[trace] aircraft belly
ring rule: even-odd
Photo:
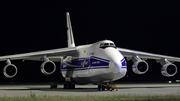
[[[91,84],[89,83],[93,84],[97,84],[103,82],[107,82],[113,79],[114,75],[114,73],[104,73],[106,74],[101,74],[88,76],[84,76],[74,77],[72,79],[75,83],[80,84]]]

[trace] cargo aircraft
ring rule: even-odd
[[[117,47],[113,41],[109,40],[104,40],[90,44],[78,46],[75,46],[69,12],[66,13],[67,21],[67,39],[68,47],[64,48],[55,49],[35,52],[26,53],[11,55],[4,56],[0,56],[0,61],[6,61],[7,65],[3,69],[3,73],[7,78],[11,78],[16,75],[18,70],[16,66],[10,62],[19,59],[26,60],[43,61],[40,67],[41,72],[46,75],[49,75],[56,71],[56,66],[54,62],[61,62],[60,68],[60,72],[65,79],[66,83],[64,84],[64,88],[70,89],[75,88],[75,84],[98,84],[98,90],[104,89],[102,85],[104,83],[108,83],[122,78],[126,75],[127,71],[127,67],[126,60],[132,60],[133,62],[132,69],[134,73],[139,74],[143,74],[147,72],[149,68],[148,63],[144,60],[149,59],[154,59],[162,65],[161,71],[162,75],[168,77],[174,76],[177,72],[177,68],[175,64],[170,62],[180,62],[180,58],[170,56],[155,54],[144,52],[127,49]]]

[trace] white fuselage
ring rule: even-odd
[[[70,80],[78,84],[86,84],[90,83],[95,84],[112,81],[117,80],[125,76],[127,71],[127,67],[126,62],[124,58],[120,52],[114,47],[110,46],[110,43],[114,44],[113,42],[108,40],[104,40],[93,44],[80,46],[77,47],[78,55],[78,56],[71,57],[67,57],[62,61],[61,70],[63,77],[68,78],[72,79]],[[108,43],[109,46],[108,46],[104,43]],[[102,43],[103,45],[103,46],[101,45]]]

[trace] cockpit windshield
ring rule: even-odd
[[[99,47],[104,49],[108,47],[112,47],[116,48],[115,44],[113,43],[102,43],[99,45],[101,46]]]

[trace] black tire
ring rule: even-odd
[[[64,89],[75,89],[75,84],[69,83],[65,83],[64,85]]]
[[[104,91],[106,87],[102,85],[102,90]]]
[[[66,84],[64,84],[64,89],[67,89],[68,87],[68,85]]]
[[[55,88],[56,90],[57,86],[57,82],[51,82],[50,85],[50,89],[51,89]]]
[[[109,91],[110,89],[108,86],[107,90]]]
[[[101,89],[101,85],[98,85],[98,91],[102,90]]]
[[[75,84],[71,84],[71,89],[75,89]]]
[[[53,87],[56,89],[57,89],[57,86]]]

